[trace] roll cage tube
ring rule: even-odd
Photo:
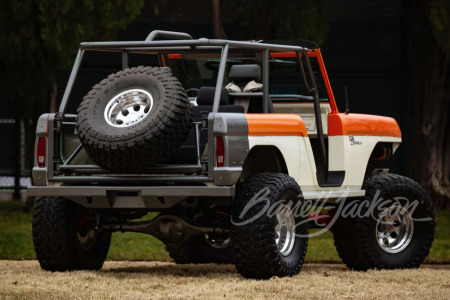
[[[219,67],[214,98],[213,108],[212,112],[217,113],[218,111],[222,89],[226,66],[228,55],[229,48],[229,44],[226,44],[222,49],[221,59]]]
[[[313,96],[314,106],[314,111],[316,122],[317,133],[320,147],[320,155],[323,162],[324,173],[328,178],[328,166],[327,153],[325,145],[325,140],[323,132],[323,128],[321,115],[319,94],[318,93],[317,84],[315,80],[307,50],[296,52],[296,54],[304,83],[309,93]],[[226,44],[223,48],[219,68],[212,112],[218,112],[226,65],[229,49],[229,44]],[[262,49],[263,80],[263,113],[269,113],[269,55],[269,49]],[[304,65],[302,58],[306,61]]]
[[[59,110],[62,114],[64,116],[65,109],[72,91],[73,87],[79,71],[84,54],[85,50],[80,48],[77,54],[71,73],[60,105]]]
[[[219,107],[222,88],[223,84],[223,80],[225,75],[225,70],[228,57],[229,47],[229,43],[223,47],[222,52],[221,59],[219,67],[215,93],[214,99],[213,108],[212,112],[218,112]],[[269,95],[269,49],[262,49],[262,58],[263,78],[262,77],[263,84],[263,113],[269,113],[269,100],[270,102]]]
[[[309,56],[305,53],[300,56],[300,52],[296,52],[297,58],[298,59],[302,76],[305,86],[310,94],[312,94],[314,103],[314,112],[316,121],[316,125],[318,138],[320,145],[320,154],[322,159],[324,163],[323,166],[326,177],[328,177],[328,167],[327,154],[326,150],[322,124],[320,106],[320,101],[317,86],[311,66]],[[307,73],[305,71],[305,67],[303,63],[302,58],[305,60],[306,68]],[[308,78],[312,85],[310,86],[308,82]]]
[[[320,49],[315,49],[313,50],[314,58],[315,56],[319,65],[319,68],[322,74],[322,76],[326,89],[328,96],[329,101],[331,110],[331,113],[334,114],[339,113],[338,109],[337,108],[335,99],[331,86],[327,72],[323,59]]]
[[[268,113],[269,111],[269,100],[270,102],[269,95],[269,49],[264,49],[263,52],[263,59],[262,63],[263,71],[263,113]]]
[[[95,51],[101,51],[122,52],[122,63],[123,67],[127,67],[127,53],[149,53],[153,51],[171,51],[187,47],[192,51],[199,50],[218,50],[222,49],[221,61],[219,67],[218,82],[217,80],[213,108],[213,112],[217,112],[219,107],[219,101],[224,78],[228,53],[231,47],[238,49],[252,49],[262,51],[263,57],[263,113],[269,112],[269,93],[268,88],[269,82],[268,65],[269,55],[270,51],[294,51],[300,57],[299,52],[303,53],[312,87],[309,89],[313,96],[315,105],[316,120],[318,131],[318,135],[321,142],[321,151],[326,163],[326,154],[323,137],[323,132],[320,114],[320,102],[318,96],[317,86],[311,70],[307,49],[300,47],[294,46],[260,43],[223,40],[212,40],[204,39],[194,40],[187,34],[155,31],[150,34],[147,41],[139,42],[99,42],[81,43],[59,108],[59,112],[64,116],[65,110],[81,65],[84,54],[86,50]],[[158,37],[167,37],[176,38],[179,40],[159,41],[150,40]],[[302,73],[306,82],[307,79],[303,64],[300,58]]]
[[[180,32],[167,31],[159,30],[153,30],[147,37],[145,41],[152,41],[158,39],[156,38],[161,38],[179,40],[193,40],[192,36],[186,33]]]
[[[193,40],[190,35],[183,33],[160,31],[154,31],[146,38],[149,40],[138,41],[100,42],[84,42],[80,44],[80,48],[75,61],[59,108],[59,111],[64,118],[65,110],[71,94],[76,78],[78,74],[85,51],[95,51],[118,52],[122,53],[122,67],[127,67],[128,53],[144,53],[151,54],[180,52],[203,51],[220,51],[222,48],[222,57],[226,58],[229,48],[246,50],[250,49],[254,50],[267,51],[291,52],[306,51],[304,47],[266,43],[260,42],[253,42],[212,39],[203,39]],[[174,40],[155,40],[160,37],[165,38],[174,38]],[[222,84],[226,63],[226,59],[223,63]],[[269,100],[268,92],[264,101],[268,104]],[[219,98],[221,92],[217,92],[214,98]],[[268,111],[268,107],[263,109]],[[215,108],[219,109],[217,104]]]

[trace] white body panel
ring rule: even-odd
[[[321,193],[324,192],[342,195],[348,192],[347,196],[359,196],[358,191],[360,192],[369,158],[375,146],[379,142],[392,142],[394,146],[393,149],[395,151],[401,141],[401,138],[389,137],[367,136],[353,136],[353,145],[350,136],[335,136],[329,137],[329,170],[334,171],[346,171],[345,177],[341,187],[320,187],[317,180],[316,171],[317,171],[313,153],[310,142],[309,137],[287,136],[249,136],[249,148],[260,145],[274,146],[278,148],[282,154],[286,163],[288,169],[289,175],[295,179],[299,184],[302,190],[310,199],[322,197]]]
[[[394,145],[393,150],[395,151],[398,146],[401,142],[401,138],[393,137],[365,136],[358,136],[344,135],[342,136],[334,136],[328,137],[329,147],[329,170],[332,171],[345,170],[346,174],[343,185],[349,188],[356,187],[360,188],[362,186],[366,169],[368,164],[371,153],[378,142],[390,142]]]
[[[302,170],[298,166],[303,166],[310,163],[304,140],[308,138],[296,136],[249,136],[249,150],[258,145],[265,146],[275,146],[279,149],[283,156],[290,176],[294,178],[299,184],[301,177],[312,178],[311,170],[310,168]],[[307,183],[312,184],[312,181]]]
[[[309,137],[289,137],[285,136],[249,137],[250,150],[254,145],[274,145],[281,151],[288,167],[289,175],[296,179],[305,194],[308,193],[312,194],[327,191],[360,191],[370,156],[375,146],[379,142],[392,142],[394,153],[401,142],[401,138],[394,137],[366,136],[350,136],[348,135],[328,137],[328,115],[331,111],[329,102],[320,104],[323,129],[325,138],[328,138],[328,169],[331,171],[345,171],[345,177],[341,187],[325,188],[319,186],[316,174],[317,170],[313,153],[310,142],[310,138],[317,138],[317,131],[314,112],[314,103],[286,103],[280,104],[274,103],[275,113],[294,113],[300,115],[305,125]],[[290,145],[296,139],[298,139],[298,152],[293,152],[295,146]],[[288,143],[290,151],[285,151],[286,147]],[[353,143],[350,138],[353,137]]]

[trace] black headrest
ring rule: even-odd
[[[214,87],[201,87],[199,90],[197,97],[197,104],[200,105],[213,105],[215,92],[216,88]],[[222,88],[222,90],[220,100],[220,105],[225,105],[229,104],[229,98],[228,91],[224,88]]]
[[[229,74],[229,78],[230,80],[241,81],[249,81],[254,80],[258,82],[260,81],[261,77],[261,69],[259,65],[255,64],[248,64],[246,65],[233,65],[230,70]]]

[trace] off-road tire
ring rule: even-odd
[[[302,201],[300,188],[293,178],[285,174],[269,173],[261,173],[249,177],[238,186],[232,210],[232,220],[231,237],[233,258],[237,271],[245,277],[259,279],[267,279],[273,276],[290,276],[298,274],[303,264],[306,253],[308,241],[308,226],[307,217],[295,212],[295,240],[291,252],[285,256],[281,254],[276,242],[277,236],[275,232],[275,227],[278,223],[275,214],[267,214],[263,207],[274,207],[275,203],[281,200],[284,205],[291,201],[293,210],[298,201]],[[246,207],[248,203],[250,207],[241,218],[241,214]],[[266,199],[261,201],[257,199]]]
[[[106,258],[109,249],[111,237],[111,232],[97,232],[92,240],[90,241],[89,246],[84,246],[80,243],[78,235],[79,218],[80,212],[83,208],[75,203],[61,197],[44,197],[36,199],[34,207],[32,226],[33,243],[37,258],[42,268],[49,271],[86,270],[96,270],[101,269]]]
[[[402,250],[397,253],[390,253],[382,249],[376,239],[377,219],[384,210],[376,205],[373,211],[368,205],[363,205],[360,216],[352,219],[340,220],[340,224],[335,230],[335,244],[340,257],[349,268],[357,270],[380,269],[418,268],[428,254],[434,238],[435,222],[434,210],[430,199],[422,187],[416,182],[406,177],[394,174],[375,174],[367,178],[362,187],[367,191],[364,199],[367,203],[388,201],[383,207],[398,203],[404,207],[416,201],[418,207],[410,211],[413,222],[413,232],[408,245]]]
[[[334,244],[338,253],[338,254],[342,261],[349,269],[354,270],[362,271],[367,270],[367,262],[361,252],[358,248],[360,246],[354,241],[358,238],[355,234],[355,219],[351,217],[337,217],[335,224],[334,223],[332,227],[332,231],[334,236]],[[362,202],[359,200],[353,200],[342,204],[343,208],[350,205],[358,205]]]
[[[209,263],[224,264],[228,264],[232,262],[231,248],[230,246],[222,248],[215,248],[208,243],[204,235],[200,235],[194,237],[183,243],[166,243],[165,247],[170,256],[176,264],[204,264]]]
[[[172,74],[170,68],[164,67],[141,67],[129,68],[110,75],[92,88],[90,92],[85,96],[77,111],[76,129],[84,148],[92,160],[103,168],[117,173],[130,172],[143,172],[150,167],[156,164],[165,162],[184,141],[190,129],[192,116],[189,100],[181,84]],[[125,91],[134,89],[139,89],[147,92],[153,97],[153,106],[143,119],[126,127],[114,127],[106,121],[105,110],[109,102],[117,95]]]

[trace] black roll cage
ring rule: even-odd
[[[299,58],[302,52],[308,67],[309,59],[307,52],[312,50],[303,47],[286,45],[271,44],[249,41],[237,41],[201,38],[197,40],[193,40],[189,34],[179,32],[161,31],[157,30],[150,33],[145,41],[103,42],[85,42],[81,44],[66,87],[59,109],[60,114],[64,114],[80,67],[82,62],[85,51],[95,51],[118,52],[122,53],[122,68],[128,68],[128,53],[164,54],[168,54],[188,52],[196,52],[221,51],[221,58],[219,67],[213,109],[213,113],[218,111],[220,95],[224,77],[227,58],[230,51],[261,51],[262,55],[263,91],[263,112],[268,114],[269,102],[269,92],[268,87],[269,79],[268,64],[270,52],[295,52]],[[306,87],[312,85],[310,91],[315,99],[315,95],[314,90],[318,91],[316,85],[312,71],[307,67],[306,73],[302,63],[301,67]],[[170,39],[172,40],[154,40],[158,38]],[[310,85],[308,82],[308,77],[310,81]]]
[[[319,96],[316,82],[313,74],[309,57],[307,53],[312,50],[298,46],[275,44],[252,41],[238,41],[202,38],[195,40],[188,33],[155,30],[149,34],[145,41],[86,42],[81,43],[60,105],[58,114],[64,119],[75,119],[74,115],[65,114],[66,108],[82,62],[85,51],[93,51],[118,52],[122,54],[122,69],[128,68],[128,53],[153,54],[179,54],[196,52],[201,53],[215,51],[221,52],[221,57],[219,67],[212,113],[218,112],[218,111],[228,55],[230,51],[243,52],[256,52],[261,51],[262,55],[263,113],[268,113],[270,104],[269,91],[269,58],[270,52],[292,52],[296,53],[304,83],[313,98],[318,138],[320,142],[320,154],[325,164],[327,172],[328,166],[321,117]],[[62,168],[71,168],[68,164],[77,153],[81,150],[80,145],[63,164]],[[83,179],[87,181],[93,180],[88,177],[84,178],[76,177],[76,181]],[[167,168],[179,168],[181,166],[168,166]],[[200,164],[191,167],[199,168]],[[207,179],[212,179],[210,174]],[[205,178],[198,178],[205,181]]]

